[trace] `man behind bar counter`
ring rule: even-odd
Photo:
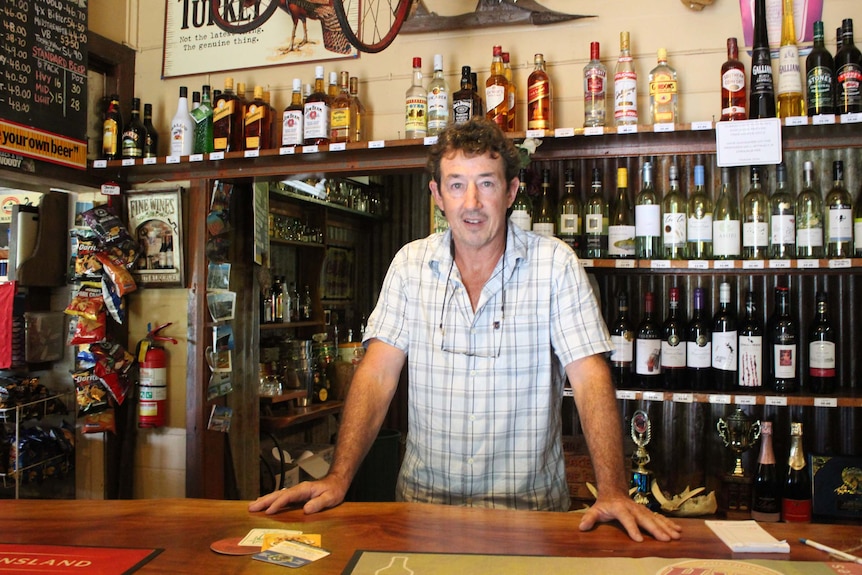
[[[249,510],[274,513],[287,505],[304,502],[304,511],[311,514],[341,503],[360,464],[375,439],[394,394],[407,356],[410,388],[407,444],[397,486],[398,500],[470,506],[565,511],[570,507],[561,437],[561,405],[565,376],[569,378],[597,478],[598,499],[580,520],[580,530],[589,530],[599,521],[618,520],[633,540],[642,541],[641,527],[663,542],[680,537],[680,527],[629,498],[623,462],[622,428],[605,354],[611,349],[608,334],[587,278],[572,251],[561,241],[524,231],[508,222],[508,212],[518,189],[519,152],[492,121],[476,119],[446,129],[429,151],[430,189],[435,202],[445,215],[451,229],[407,244],[395,255],[365,333],[367,352],[356,370],[344,408],[333,464],[327,477],[264,495],[249,505]]]

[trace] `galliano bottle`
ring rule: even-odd
[[[590,60],[584,69],[584,127],[598,127],[606,125],[607,76],[607,69],[600,59],[600,42],[590,42]]]
[[[637,96],[637,76],[630,50],[630,36],[628,31],[620,32],[620,52],[614,72],[614,120],[616,126],[638,124]]]
[[[749,119],[771,118],[776,116],[776,109],[771,58],[767,30],[765,0],[755,0],[754,21],[754,42],[752,51],[749,106]]]
[[[798,49],[796,43],[796,33],[793,15],[793,0],[783,0],[783,9],[781,43],[779,51],[779,72],[777,96],[777,117],[784,118],[805,115],[805,106],[803,93]]]

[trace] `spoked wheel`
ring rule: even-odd
[[[396,36],[407,17],[413,0],[331,0],[342,30],[350,43],[360,51],[371,53],[380,52],[390,45]]]
[[[213,20],[220,29],[233,34],[241,34],[255,29],[267,21],[279,6],[281,0],[211,0],[210,3]]]

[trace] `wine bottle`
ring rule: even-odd
[[[852,19],[847,18],[842,21],[841,36],[841,46],[836,55],[834,61],[836,77],[837,113],[842,114],[862,112],[862,53],[854,44]]]
[[[802,422],[791,422],[791,443],[788,461],[788,472],[783,486],[782,501],[782,519],[786,522],[811,522],[812,497],[811,480],[806,463],[802,439],[803,437]]]
[[[532,205],[529,197],[527,193],[526,170],[522,168],[519,173],[519,185],[517,194],[511,208],[510,219],[523,230],[528,231],[532,229]]]
[[[635,363],[636,385],[643,389],[656,389],[660,387],[661,381],[661,364],[662,330],[654,315],[654,292],[645,292],[644,297],[644,309],[642,318],[637,330],[635,349]]]
[[[179,90],[179,96],[177,110],[171,122],[170,141],[170,148],[169,152],[171,156],[187,156],[191,154],[193,150],[193,145],[194,123],[189,112],[188,101],[188,88],[182,85]]]
[[[620,52],[615,69],[614,78],[614,118],[616,126],[627,125],[636,125],[638,121],[637,98],[637,76],[630,50],[630,36],[628,31],[620,32]]]
[[[755,295],[752,291],[748,291],[745,300],[745,316],[739,328],[738,350],[739,354],[738,371],[738,385],[742,390],[757,391],[763,386],[763,327],[762,320],[757,309]]]
[[[583,72],[584,80],[584,127],[598,127],[605,126],[606,122],[607,69],[600,59],[600,42],[590,42],[590,60],[585,67]]]
[[[836,387],[836,368],[837,358],[836,333],[829,320],[827,310],[827,296],[825,292],[816,292],[816,313],[809,332],[808,344],[809,358],[809,367],[808,372],[810,389],[813,394],[826,394],[833,393]]]
[[[434,71],[433,76],[427,90],[427,101],[428,111],[427,132],[429,136],[437,135],[448,125],[450,112],[449,93],[449,88],[447,83],[443,74],[443,56],[440,54],[435,54],[433,61],[434,65]]]
[[[813,25],[813,47],[806,59],[806,102],[809,116],[835,114],[835,97],[834,59],[825,46],[824,31],[824,25],[822,21],[816,21]]]
[[[853,226],[852,199],[844,184],[843,169],[843,161],[837,159],[833,164],[833,186],[826,196],[825,201],[827,214],[826,239],[826,256],[830,258],[850,258],[853,253]]]
[[[680,312],[680,288],[672,287],[669,291],[669,311],[662,328],[661,359],[661,367],[664,383],[664,388],[671,391],[679,390],[686,386],[684,382],[686,369],[686,338],[685,319]]]
[[[779,393],[792,393],[798,391],[797,362],[798,354],[797,323],[790,313],[790,300],[789,288],[779,285],[775,290],[775,309],[768,326],[769,340],[769,362],[772,390]]]
[[[624,290],[617,294],[617,316],[610,329],[611,341],[614,348],[610,355],[610,359],[612,378],[617,388],[629,387],[630,381],[633,356],[633,344],[634,336],[629,317],[628,294]]]
[[[715,210],[713,222],[713,256],[717,259],[726,260],[740,258],[740,225],[738,199],[735,183],[729,168],[721,168],[721,188],[715,204]]]
[[[628,175],[627,168],[621,167],[617,169],[617,193],[616,200],[611,210],[608,231],[608,256],[612,258],[632,258],[636,256],[635,245],[635,225],[633,212],[628,192]]]
[[[805,161],[803,167],[803,187],[796,199],[796,258],[822,258],[824,253],[824,219],[822,199],[820,191],[814,189],[813,162]]]
[[[752,492],[753,496],[751,510],[752,520],[764,522],[776,522],[780,520],[781,514],[781,484],[774,455],[772,436],[772,422],[765,421],[760,423],[761,429],[760,435],[761,447],[758,462],[758,466],[753,483]]]
[[[738,336],[735,310],[730,306],[731,290],[729,282],[722,282],[719,287],[719,308],[713,317],[712,332],[712,353],[713,385],[718,391],[725,392],[734,390],[737,386],[738,370]]]
[[[765,259],[769,250],[769,200],[762,187],[762,176],[764,172],[757,166],[751,166],[750,171],[750,188],[743,198],[743,220],[742,253],[743,259]]]
[[[636,250],[637,257],[643,259],[654,259],[659,258],[661,253],[661,209],[653,182],[652,163],[647,161],[642,166],[642,187],[636,198],[635,213],[635,228]]]
[[[303,144],[307,146],[314,145],[328,144],[330,135],[330,99],[325,90],[324,81],[324,66],[315,66],[315,80],[313,90],[309,96],[304,99],[303,110],[304,114],[303,123]]]
[[[755,0],[754,19],[754,39],[752,53],[750,80],[749,119],[771,118],[776,116],[776,106],[773,79],[773,75],[767,28],[765,0]]]
[[[121,142],[121,154],[123,158],[142,158],[143,154],[147,131],[140,119],[140,98],[133,98],[131,112],[130,121],[123,128]]]
[[[553,130],[553,110],[552,91],[550,79],[545,69],[545,63],[543,54],[534,54],[534,68],[528,78],[527,107],[527,129],[532,130]]]
[[[405,94],[405,139],[412,139],[424,138],[427,134],[427,93],[423,85],[423,77],[421,68],[422,64],[419,57],[412,58],[412,79],[411,84]]]
[[[581,202],[575,190],[574,173],[573,169],[569,168],[564,171],[565,179],[565,192],[558,209],[558,237],[573,249],[577,255],[582,256],[582,249],[583,219]]]
[[[737,38],[731,36],[727,41],[727,59],[722,66],[721,71],[721,114],[720,121],[745,120],[747,116],[745,99],[746,93],[745,68],[743,63],[739,61],[738,46]]]
[[[785,164],[781,163],[776,166],[776,187],[770,198],[770,257],[774,259],[788,259],[793,258],[796,252],[796,231],[795,204],[787,183],[787,174]]]
[[[694,168],[694,189],[688,200],[687,219],[687,254],[689,258],[697,260],[710,259],[713,254],[713,205],[709,195],[706,190],[705,185],[704,167],[697,164]]]
[[[796,42],[796,30],[793,15],[793,0],[783,0],[782,25],[781,40],[779,52],[779,71],[777,105],[777,117],[782,118],[805,116],[805,105],[803,97],[798,48]]]
[[[668,65],[667,49],[659,48],[657,52],[657,65],[649,72],[649,94],[650,110],[649,121],[653,124],[667,123],[672,124],[678,121],[678,82],[677,71]]]
[[[676,165],[670,165],[669,170],[669,189],[662,202],[662,239],[664,258],[669,259],[685,259],[687,251],[686,214],[686,199],[680,190]]]
[[[556,213],[551,195],[550,170],[543,168],[542,173],[541,195],[533,212],[533,218],[532,231],[539,234],[549,236],[554,236],[556,231],[555,226]]]
[[[158,156],[159,148],[159,135],[152,121],[152,104],[146,103],[144,106],[144,118],[145,136],[143,148],[143,158],[154,158]]]
[[[121,149],[122,119],[118,95],[114,94],[109,97],[109,104],[104,116],[103,122],[102,141],[102,158],[108,160],[120,159]]]
[[[857,197],[856,203],[853,209],[853,229],[855,241],[855,248],[854,252],[857,258],[858,257],[862,256],[862,187]]]
[[[711,389],[712,385],[711,362],[712,353],[711,348],[711,334],[704,308],[705,293],[703,288],[694,288],[694,304],[692,317],[687,327],[686,348],[686,358],[689,386],[696,391],[705,391]]]
[[[503,68],[502,55],[502,46],[494,46],[492,50],[492,61],[488,78],[485,84],[485,91],[486,117],[498,124],[501,130],[506,131],[508,118],[508,102],[506,90],[508,84],[506,80]]]
[[[607,258],[608,249],[609,211],[605,201],[602,186],[601,168],[593,168],[590,194],[585,207],[585,223],[584,227],[585,247],[585,254],[587,258]]]

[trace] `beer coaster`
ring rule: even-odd
[[[219,554],[239,556],[240,555],[252,555],[260,552],[260,547],[256,546],[242,545],[239,544],[243,537],[232,537],[219,540],[210,545],[211,550]]]

